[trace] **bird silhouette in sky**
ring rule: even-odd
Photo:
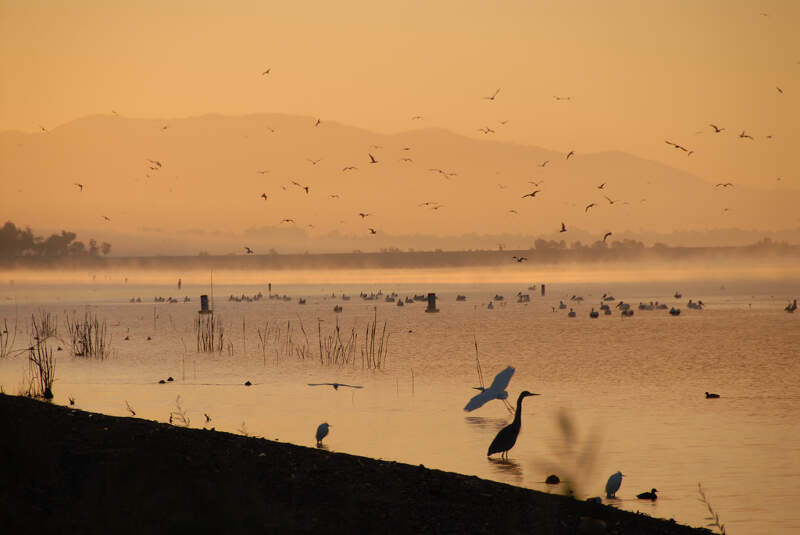
[[[612,232],[608,232],[604,234],[603,238],[603,242],[606,242],[607,238],[612,235]]]
[[[313,160],[315,159],[305,158],[313,165],[317,165],[321,160],[321,158],[319,159]]]
[[[332,386],[337,391],[339,387],[345,387],[358,389],[362,389],[364,386],[346,384],[333,382],[328,382],[324,383],[309,383],[308,386]]]
[[[532,180],[528,180],[528,184],[529,183],[535,186],[535,187],[539,187],[542,182],[543,184],[543,181],[541,181],[537,182]]]
[[[360,213],[358,214],[362,219],[362,220],[371,215],[370,213]]]
[[[351,170],[355,170],[359,169],[355,166],[347,166],[341,169],[343,170],[341,171],[346,172]]]
[[[340,198],[339,194],[333,193],[334,194],[329,194],[329,197],[332,198],[336,198],[336,199]]]
[[[540,190],[536,190],[532,192],[524,195],[520,198],[530,197],[533,198],[536,194],[540,192]]]
[[[270,73],[271,69],[272,68],[267,68],[266,70],[262,72],[262,76],[267,75]]]
[[[257,170],[259,171],[255,171],[259,174],[266,174],[270,172],[269,170]]]
[[[413,163],[413,159],[408,157],[404,157],[400,159],[401,162],[412,163]]]
[[[681,145],[667,140],[665,140],[666,143],[671,145],[675,148],[683,151],[689,153],[694,152]]]
[[[544,168],[549,162],[549,160],[546,160],[539,164],[538,165],[538,166]]]
[[[263,193],[259,196],[265,200],[269,199],[268,198],[267,194],[265,193]]]
[[[111,218],[105,215],[102,216],[102,217],[105,221],[110,222],[111,220]]]
[[[709,123],[711,124],[708,125],[710,126],[714,129],[714,133],[719,133],[725,130],[725,127],[721,128],[714,124]]]
[[[587,205],[586,205],[585,209],[585,213],[589,211],[588,210],[596,205],[595,203],[591,203]]]
[[[779,86],[776,86],[777,91],[781,94],[785,93],[784,92]]]
[[[508,120],[500,120],[502,121],[498,121],[500,125],[506,125],[508,122]]]
[[[299,183],[293,180],[291,182],[292,184],[297,186],[300,188],[305,190],[306,194],[310,193],[309,192],[309,186],[306,186]]]
[[[371,228],[368,228],[368,231],[373,235],[377,233],[377,231],[373,228],[369,227]]]
[[[526,257],[522,257],[512,256],[512,259],[516,261],[518,264],[529,259]]]
[[[488,127],[476,129],[482,132],[485,134],[491,133],[495,133],[495,131],[487,126]]]
[[[78,187],[81,192],[83,191],[84,185],[80,183],[74,183],[74,185]]]
[[[508,210],[509,213],[518,214],[518,211],[513,209]]]
[[[606,196],[604,196],[609,203],[609,204],[613,205],[613,204],[618,201],[613,200]]]
[[[424,119],[424,117],[420,115],[416,115],[412,117],[411,120],[420,120]]]
[[[377,161],[374,156],[370,153],[368,153],[370,160],[370,162],[368,163],[375,164],[373,163],[378,163],[378,159]]]
[[[565,159],[567,159],[567,160],[576,153],[573,152],[575,151],[570,151],[567,155]]]
[[[42,132],[47,133],[48,131],[45,127],[40,125],[40,128]]]
[[[601,189],[601,190],[605,188],[606,183],[603,183],[599,185],[598,184],[597,189]]]
[[[162,132],[163,131],[166,131],[169,127],[169,125],[165,125],[161,127]]]
[[[566,224],[562,222],[561,225],[561,230],[558,232],[566,232],[567,230],[565,225]]]
[[[157,169],[162,167],[162,163],[159,161],[151,159],[149,159],[145,160],[154,165],[156,170]],[[151,169],[154,169],[152,166]]]
[[[554,96],[553,98],[558,101],[567,101],[571,100],[571,97],[569,96],[564,97],[560,96]]]
[[[316,119],[316,121],[314,125],[315,127],[320,125],[321,123],[321,119],[317,118],[319,119]]]
[[[249,247],[248,246],[244,246],[244,248],[246,252],[246,254],[254,254],[254,251]]]
[[[294,219],[290,218],[285,218],[281,220],[280,223],[294,223],[295,221]]]
[[[487,100],[494,101],[500,90],[500,88],[499,88],[490,96],[482,97],[482,98]]]
[[[745,130],[743,130],[739,135],[738,137],[744,139],[745,138],[753,140],[753,137],[747,134]]]
[[[715,184],[715,187],[732,187],[734,183],[728,182],[724,183],[719,183]]]

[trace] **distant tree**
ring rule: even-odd
[[[86,256],[87,252],[86,248],[83,242],[79,241],[74,241],[69,245],[68,252],[69,256]]]
[[[101,253],[105,256],[107,256],[111,251],[111,244],[107,242],[102,242],[100,249],[101,249]]]
[[[89,240],[89,245],[88,252],[89,256],[95,257],[98,256],[99,250],[99,246],[98,248],[97,241],[93,238]]]

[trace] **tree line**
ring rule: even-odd
[[[99,243],[93,238],[88,241],[88,247],[84,242],[76,240],[77,236],[74,232],[62,230],[60,234],[53,234],[46,238],[42,236],[35,236],[30,227],[19,228],[12,222],[8,221],[0,230],[0,257],[38,256],[45,257],[96,257],[108,255],[111,250],[111,244],[105,242]]]

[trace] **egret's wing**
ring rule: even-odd
[[[501,392],[505,391],[515,371],[515,368],[508,366],[507,368],[497,374],[489,388],[486,390],[491,390],[495,392]]]
[[[330,386],[333,384],[331,383],[309,383],[308,386]]]
[[[464,408],[464,411],[470,412],[482,406],[489,401],[496,398],[495,397],[494,393],[487,390],[485,390],[474,396],[470,400]]]
[[[363,386],[354,385],[344,384],[339,384],[339,386],[354,388],[359,389],[363,388]]]

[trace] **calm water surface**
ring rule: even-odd
[[[292,301],[230,302],[227,295],[267,293],[265,284],[249,284],[214,276],[215,314],[224,326],[224,350],[213,354],[197,353],[194,325],[200,293],[208,293],[208,284],[189,279],[182,289],[157,281],[123,283],[120,277],[80,281],[5,282],[0,288],[0,319],[18,327],[17,346],[29,344],[30,314],[48,311],[56,316],[65,351],[57,352],[55,403],[66,405],[71,395],[80,409],[127,416],[126,401],[142,417],[166,422],[179,403],[192,425],[313,446],[316,426],[325,420],[333,425],[324,445],[331,450],[405,462],[483,477],[548,492],[565,492],[565,488],[542,483],[550,472],[571,479],[578,497],[602,495],[607,476],[619,470],[626,474],[614,506],[697,526],[705,525],[706,507],[697,500],[699,481],[730,533],[796,533],[800,528],[800,383],[800,314],[782,310],[790,297],[800,295],[798,280],[664,280],[604,283],[565,276],[548,285],[545,298],[520,283],[468,282],[469,277],[412,282],[414,274],[404,274],[398,283],[315,282],[274,284],[273,292],[292,296]],[[474,339],[487,384],[507,364],[517,368],[509,386],[510,402],[524,389],[543,394],[524,400],[520,438],[505,463],[485,457],[489,442],[512,418],[499,400],[468,414],[462,410],[477,385]],[[361,369],[361,349],[350,366],[320,364],[318,332],[328,337],[338,320],[344,339],[355,327],[361,347],[367,323],[377,314],[379,332],[385,322],[389,340],[388,358],[380,370]],[[88,310],[106,320],[112,335],[112,356],[103,362],[70,356],[64,319]],[[639,311],[624,320],[618,312],[590,320],[589,309],[598,307],[603,292],[635,305],[655,300],[682,308],[679,318],[662,311]],[[383,300],[363,301],[357,295],[378,290],[403,296],[437,291],[440,314],[426,314],[421,302],[399,307]],[[19,393],[28,369],[24,354],[0,360],[0,384],[7,393]],[[306,383],[333,381],[365,386],[360,390],[311,387]],[[153,296],[191,297],[191,304],[153,304]],[[635,495],[654,486],[660,492],[656,503],[638,501]],[[576,310],[575,319],[556,308],[560,299]],[[688,298],[706,303],[704,311],[687,309]],[[530,304],[515,303],[519,291],[531,294]],[[495,294],[503,294],[505,304],[486,307]],[[258,335],[270,328],[271,340],[263,348]],[[705,400],[704,391],[720,392],[721,400]],[[583,304],[568,299],[573,294],[585,297]],[[157,381],[170,376],[176,381],[161,386]],[[466,302],[456,302],[457,293],[467,295]],[[333,313],[335,303],[344,306],[340,314]],[[143,303],[127,302],[137,295]]]

